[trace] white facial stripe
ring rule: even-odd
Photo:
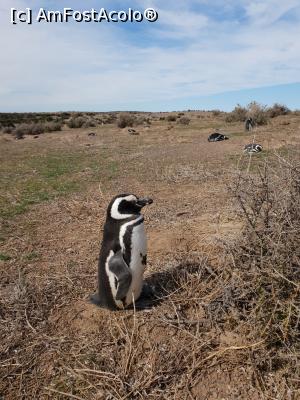
[[[138,221],[143,218],[143,216],[139,216],[137,219],[130,221],[122,225],[120,230],[119,237],[120,246],[121,246],[123,252],[125,251],[124,240],[123,240],[128,226],[135,224]]]
[[[111,217],[114,219],[125,219],[130,217],[134,214],[121,214],[118,210],[120,204],[122,200],[131,201],[136,200],[136,197],[133,195],[128,195],[128,196],[117,198],[114,202],[111,208]]]
[[[128,201],[133,201],[137,200],[136,196],[132,195],[129,195],[123,198],[124,199]]]

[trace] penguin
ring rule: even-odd
[[[102,243],[100,251],[98,266],[98,292],[91,297],[91,302],[101,307],[107,308],[111,310],[124,309],[137,301],[141,294],[143,286],[143,274],[146,266],[147,254],[147,240],[144,225],[144,218],[141,212],[142,208],[147,205],[152,204],[153,200],[149,198],[139,198],[132,194],[121,194],[114,197],[109,204],[107,211],[106,221],[104,226]]]
[[[250,143],[252,144],[245,145],[244,150],[245,153],[256,153],[261,152],[263,148],[262,147],[260,144]]]
[[[213,142],[227,140],[230,138],[220,133],[217,132],[212,134],[208,137],[208,141],[210,142]]]
[[[139,135],[139,134],[136,130],[132,129],[128,129],[129,134],[132,135]]]
[[[246,119],[245,124],[245,130],[247,131],[251,131],[254,127],[254,122],[253,118],[250,117]]]

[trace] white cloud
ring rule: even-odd
[[[143,103],[166,103],[166,108],[169,101],[186,97],[264,86],[296,82],[300,80],[300,44],[297,39],[300,33],[300,25],[277,20],[294,7],[295,1],[287,0],[282,7],[277,0],[270,0],[263,3],[249,0],[224,2],[227,7],[242,4],[249,21],[239,23],[234,18],[231,24],[200,13],[191,12],[193,5],[206,2],[189,2],[179,5],[167,1],[159,8],[160,22],[144,25],[145,31],[137,31],[135,37],[115,25],[54,24],[10,25],[3,11],[18,3],[18,8],[35,2],[21,0],[15,1],[1,0],[0,46],[5,52],[0,68],[0,109],[6,110],[112,109],[126,109],[136,108]],[[162,2],[138,1],[138,8],[152,6]],[[138,35],[148,35],[143,38],[144,46]]]
[[[287,13],[292,10],[299,5],[299,0],[284,0],[286,1],[278,0],[266,0],[263,2],[259,0],[254,0],[256,1],[251,1],[246,5],[245,9],[248,16],[252,20],[254,24],[263,25],[269,24],[273,23],[279,19]]]

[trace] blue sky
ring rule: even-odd
[[[300,108],[300,0],[214,0],[157,1],[153,0],[110,1],[106,0],[61,0],[57,1],[21,0],[1,0],[0,11],[0,43],[2,51],[2,61],[0,65],[0,111],[44,111],[77,110],[105,111],[112,110],[137,110],[164,111],[186,109],[231,109],[238,103],[245,105],[254,99],[266,105],[281,101],[292,108]],[[104,6],[107,10],[125,10],[129,7],[142,11],[148,7],[156,8],[160,18],[154,23],[75,23],[51,24],[39,23],[10,25],[10,7],[19,9],[43,7],[48,10],[62,10],[64,6],[80,10],[99,9]]]

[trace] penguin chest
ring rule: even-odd
[[[139,273],[139,272],[143,273],[145,265],[144,266],[143,262],[147,253],[147,242],[145,230],[143,223],[133,227],[131,239],[131,257],[129,266],[133,274],[136,272]]]
[[[130,252],[130,256],[129,267],[131,271],[132,275],[132,279],[131,286],[126,297],[126,303],[127,305],[132,303],[133,299],[137,300],[141,294],[143,283],[143,275],[145,268],[146,264],[147,248],[147,240],[145,231],[144,222],[138,225],[133,227],[131,235]]]

